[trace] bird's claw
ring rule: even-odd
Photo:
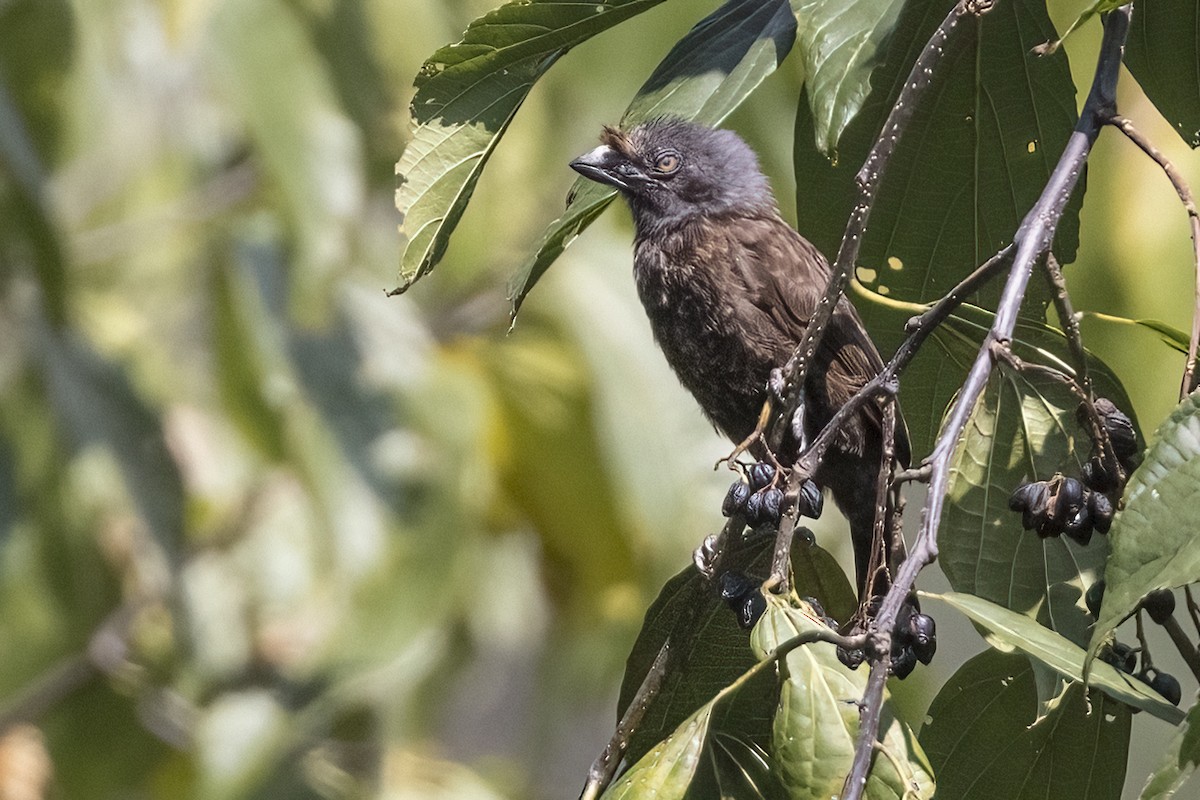
[[[699,572],[705,577],[710,580],[714,577],[715,571],[723,549],[721,538],[718,534],[709,534],[696,549],[693,554],[693,561]]]

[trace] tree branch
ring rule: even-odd
[[[819,345],[824,332],[854,269],[877,193],[895,149],[921,98],[939,74],[938,65],[959,38],[953,35],[963,17],[978,17],[990,10],[995,0],[959,0],[934,33],[915,62],[880,133],[855,179],[859,187],[859,197],[852,211],[835,260],[829,285],[793,354],[782,371],[787,379],[784,407],[791,415],[800,403],[808,367]],[[778,451],[786,425],[774,425],[767,441],[772,451]]]
[[[671,641],[669,635],[662,645],[637,692],[627,707],[611,739],[591,766],[580,800],[596,800],[610,783],[636,729],[665,680],[671,651]]]
[[[992,343],[1010,341],[1035,262],[1049,251],[1061,214],[1077,183],[1094,142],[1103,124],[1115,114],[1116,88],[1133,6],[1127,4],[1107,15],[1093,83],[1078,122],[1041,195],[1022,222],[1014,238],[1015,255],[993,324],[981,347],[939,436],[930,459],[930,481],[922,516],[921,525],[910,556],[901,564],[893,586],[885,597],[875,621],[874,631],[879,637],[879,651],[887,658],[900,607],[914,586],[918,573],[937,558],[937,537],[947,490],[952,457],[977,401],[985,387],[993,367]],[[881,706],[884,680],[875,676],[886,674],[879,663],[874,661],[855,752],[854,763],[843,792],[843,800],[861,800],[879,728],[878,716],[866,712]]]

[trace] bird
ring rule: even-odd
[[[771,373],[787,363],[814,314],[830,280],[831,268],[821,252],[786,222],[754,152],[737,133],[671,117],[653,119],[624,130],[605,126],[599,146],[570,162],[571,167],[586,178],[616,188],[631,210],[635,229],[633,276],[655,339],[679,379],[714,426],[736,444],[754,435],[770,391]],[[841,426],[812,478],[829,493],[849,521],[860,601],[880,585],[867,575],[873,547],[876,485],[883,446],[883,415],[878,403],[867,402]],[[810,367],[805,385],[803,434],[810,442],[840,407],[883,368],[883,361],[853,304],[845,296],[839,300]],[[898,414],[894,452],[900,464],[907,467],[911,451],[903,420]],[[771,456],[790,466],[801,443],[793,440]],[[751,447],[752,455],[767,457],[761,440]]]

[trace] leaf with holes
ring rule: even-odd
[[[860,280],[875,290],[906,301],[927,302],[937,298],[1011,240],[1020,222],[1041,192],[1077,120],[1075,88],[1064,52],[1039,58],[1028,51],[1056,34],[1041,0],[1014,0],[997,4],[980,19],[963,19],[939,69],[942,74],[921,100],[896,149],[878,195],[858,260]],[[831,258],[836,253],[858,191],[854,179],[923,46],[951,5],[941,0],[911,0],[903,7],[882,63],[872,74],[872,91],[859,114],[848,124],[832,161],[813,146],[816,126],[807,98],[800,101],[793,141],[799,230]],[[1073,260],[1078,240],[1078,213],[1084,192],[1076,191],[1066,208],[1055,241],[1055,252],[1063,263]],[[903,328],[890,325],[867,307],[863,316],[883,354],[893,351],[903,336]],[[1032,283],[1026,313],[1040,319],[1049,296],[1040,281]],[[977,303],[994,307],[1000,287],[993,283],[980,292]]]
[[[1125,773],[1130,735],[1130,713],[1126,707],[1096,691],[1089,699],[1080,684],[1074,684],[1050,718],[1033,725],[1037,712],[1035,677],[1028,658],[988,649],[959,668],[934,699],[919,738],[938,777],[939,795],[960,800],[1036,800],[1085,797],[1091,800],[1119,800]]]

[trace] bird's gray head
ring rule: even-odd
[[[586,177],[619,189],[631,206],[639,232],[670,227],[700,216],[770,213],[776,209],[774,197],[751,148],[735,132],[711,128],[678,119],[662,118],[643,123],[626,132],[605,128],[600,146],[572,161],[570,166]]]

